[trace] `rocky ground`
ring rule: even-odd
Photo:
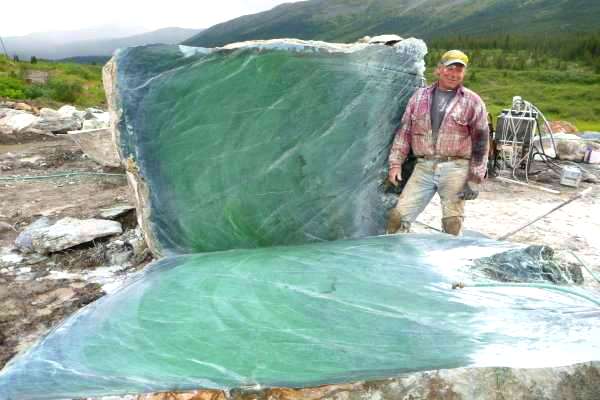
[[[488,179],[482,187],[482,191],[478,199],[467,203],[466,212],[465,229],[483,234],[491,238],[497,239],[532,221],[587,188],[591,188],[590,194],[567,205],[539,221],[520,231],[507,239],[518,243],[547,245],[553,248],[558,259],[566,263],[578,263],[572,252],[576,254],[596,275],[600,277],[600,184],[583,182],[577,189],[560,185],[560,176],[543,173],[530,179],[530,186],[526,186],[507,182],[500,179]],[[432,228],[441,229],[441,217],[440,200],[437,194],[418,220],[424,224],[416,224],[415,229],[419,231],[427,231]],[[600,290],[600,284],[588,273],[584,271],[585,285],[594,290]],[[600,177],[600,165],[581,164],[592,176]],[[531,169],[545,171],[544,164],[540,162]],[[500,172],[500,177],[513,179],[510,172]],[[560,192],[552,193],[539,189],[539,186]]]
[[[137,228],[134,209],[108,218],[105,210],[132,205],[125,177],[120,169],[102,167],[89,159],[67,135],[41,136],[22,144],[0,144],[0,368],[18,352],[28,347],[69,315],[115,288],[126,277],[141,270],[152,259]],[[546,218],[514,235],[509,240],[531,244],[545,244],[557,249],[559,258],[571,263],[577,262],[569,251],[573,251],[600,275],[600,185],[584,183],[577,189],[560,186],[558,177],[549,178],[541,173],[540,182],[530,181],[561,192],[556,194],[534,188],[492,179],[485,184],[479,199],[468,203],[466,227],[495,239],[542,214],[589,186],[593,188],[589,197],[575,201]],[[15,248],[15,239],[25,228],[42,217],[54,222],[68,216],[80,219],[111,218],[121,222],[123,233],[96,239],[65,250],[43,254],[18,252]],[[440,227],[440,199],[436,197],[419,219],[423,224],[414,226],[418,232]],[[28,177],[64,174],[73,171],[117,174],[96,176],[76,175],[30,180],[14,179],[11,176]],[[600,289],[589,273],[584,272],[585,285],[595,292]],[[600,169],[587,166],[592,175],[600,177]]]
[[[130,205],[127,183],[123,171],[102,167],[87,158],[75,143],[65,135],[58,135],[54,138],[41,136],[35,141],[22,144],[0,144],[0,368],[16,353],[28,347],[50,329],[80,308],[100,297],[126,276],[142,268],[151,258],[136,226],[135,211],[130,210],[119,216],[111,217],[121,223],[123,234],[93,240],[68,249],[43,255],[35,253],[23,254],[15,250],[15,238],[31,223],[45,216],[51,222],[67,217],[82,219],[103,218],[100,214],[109,209]],[[31,177],[62,174],[73,171],[118,174],[94,176],[74,176],[24,180],[13,180],[10,176]]]

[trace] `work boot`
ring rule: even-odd
[[[457,236],[458,236],[462,233],[462,225],[464,218],[462,217],[449,217],[447,218],[443,218],[442,220],[443,232]]]
[[[408,233],[410,230],[410,226],[411,226],[410,222],[403,221],[400,212],[395,208],[391,209],[389,214],[387,227],[386,230],[386,234],[404,233]]]

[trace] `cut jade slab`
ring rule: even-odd
[[[515,247],[486,239],[455,239],[446,235],[418,235],[410,234],[292,246],[218,252],[172,257],[160,260],[135,281],[87,307],[61,325],[29,353],[14,362],[0,377],[0,399],[74,398],[103,395],[211,388],[269,387],[273,386],[300,387],[383,378],[406,372],[461,367],[552,367],[596,359],[600,356],[598,301],[576,287],[537,284],[500,284],[477,278],[476,260]],[[463,289],[452,289],[454,281],[466,283]]]

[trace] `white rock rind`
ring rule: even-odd
[[[128,159],[124,156],[120,146],[119,147],[120,139],[119,123],[121,118],[122,110],[119,105],[117,86],[117,64],[114,56],[103,68],[103,84],[105,91],[109,110],[110,120],[109,128],[113,144],[116,149],[122,165],[126,167],[126,173],[129,186],[133,194],[136,210],[137,220],[145,241],[152,254],[156,257],[162,256],[163,252],[158,241],[154,235],[150,225],[151,204],[150,203],[149,189],[146,183],[139,173],[134,159]]]
[[[31,240],[31,248],[24,248],[19,246],[19,242],[17,239],[17,246],[24,251],[34,251],[41,254],[46,254],[59,251],[103,237],[122,233],[122,227],[120,222],[97,219],[92,219],[82,220],[68,217],[58,221],[53,225],[41,227],[37,229],[28,230]]]

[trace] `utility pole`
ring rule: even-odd
[[[9,59],[9,56],[3,41],[1,35],[0,37],[0,45],[1,43],[5,56],[6,54],[7,59]]]

